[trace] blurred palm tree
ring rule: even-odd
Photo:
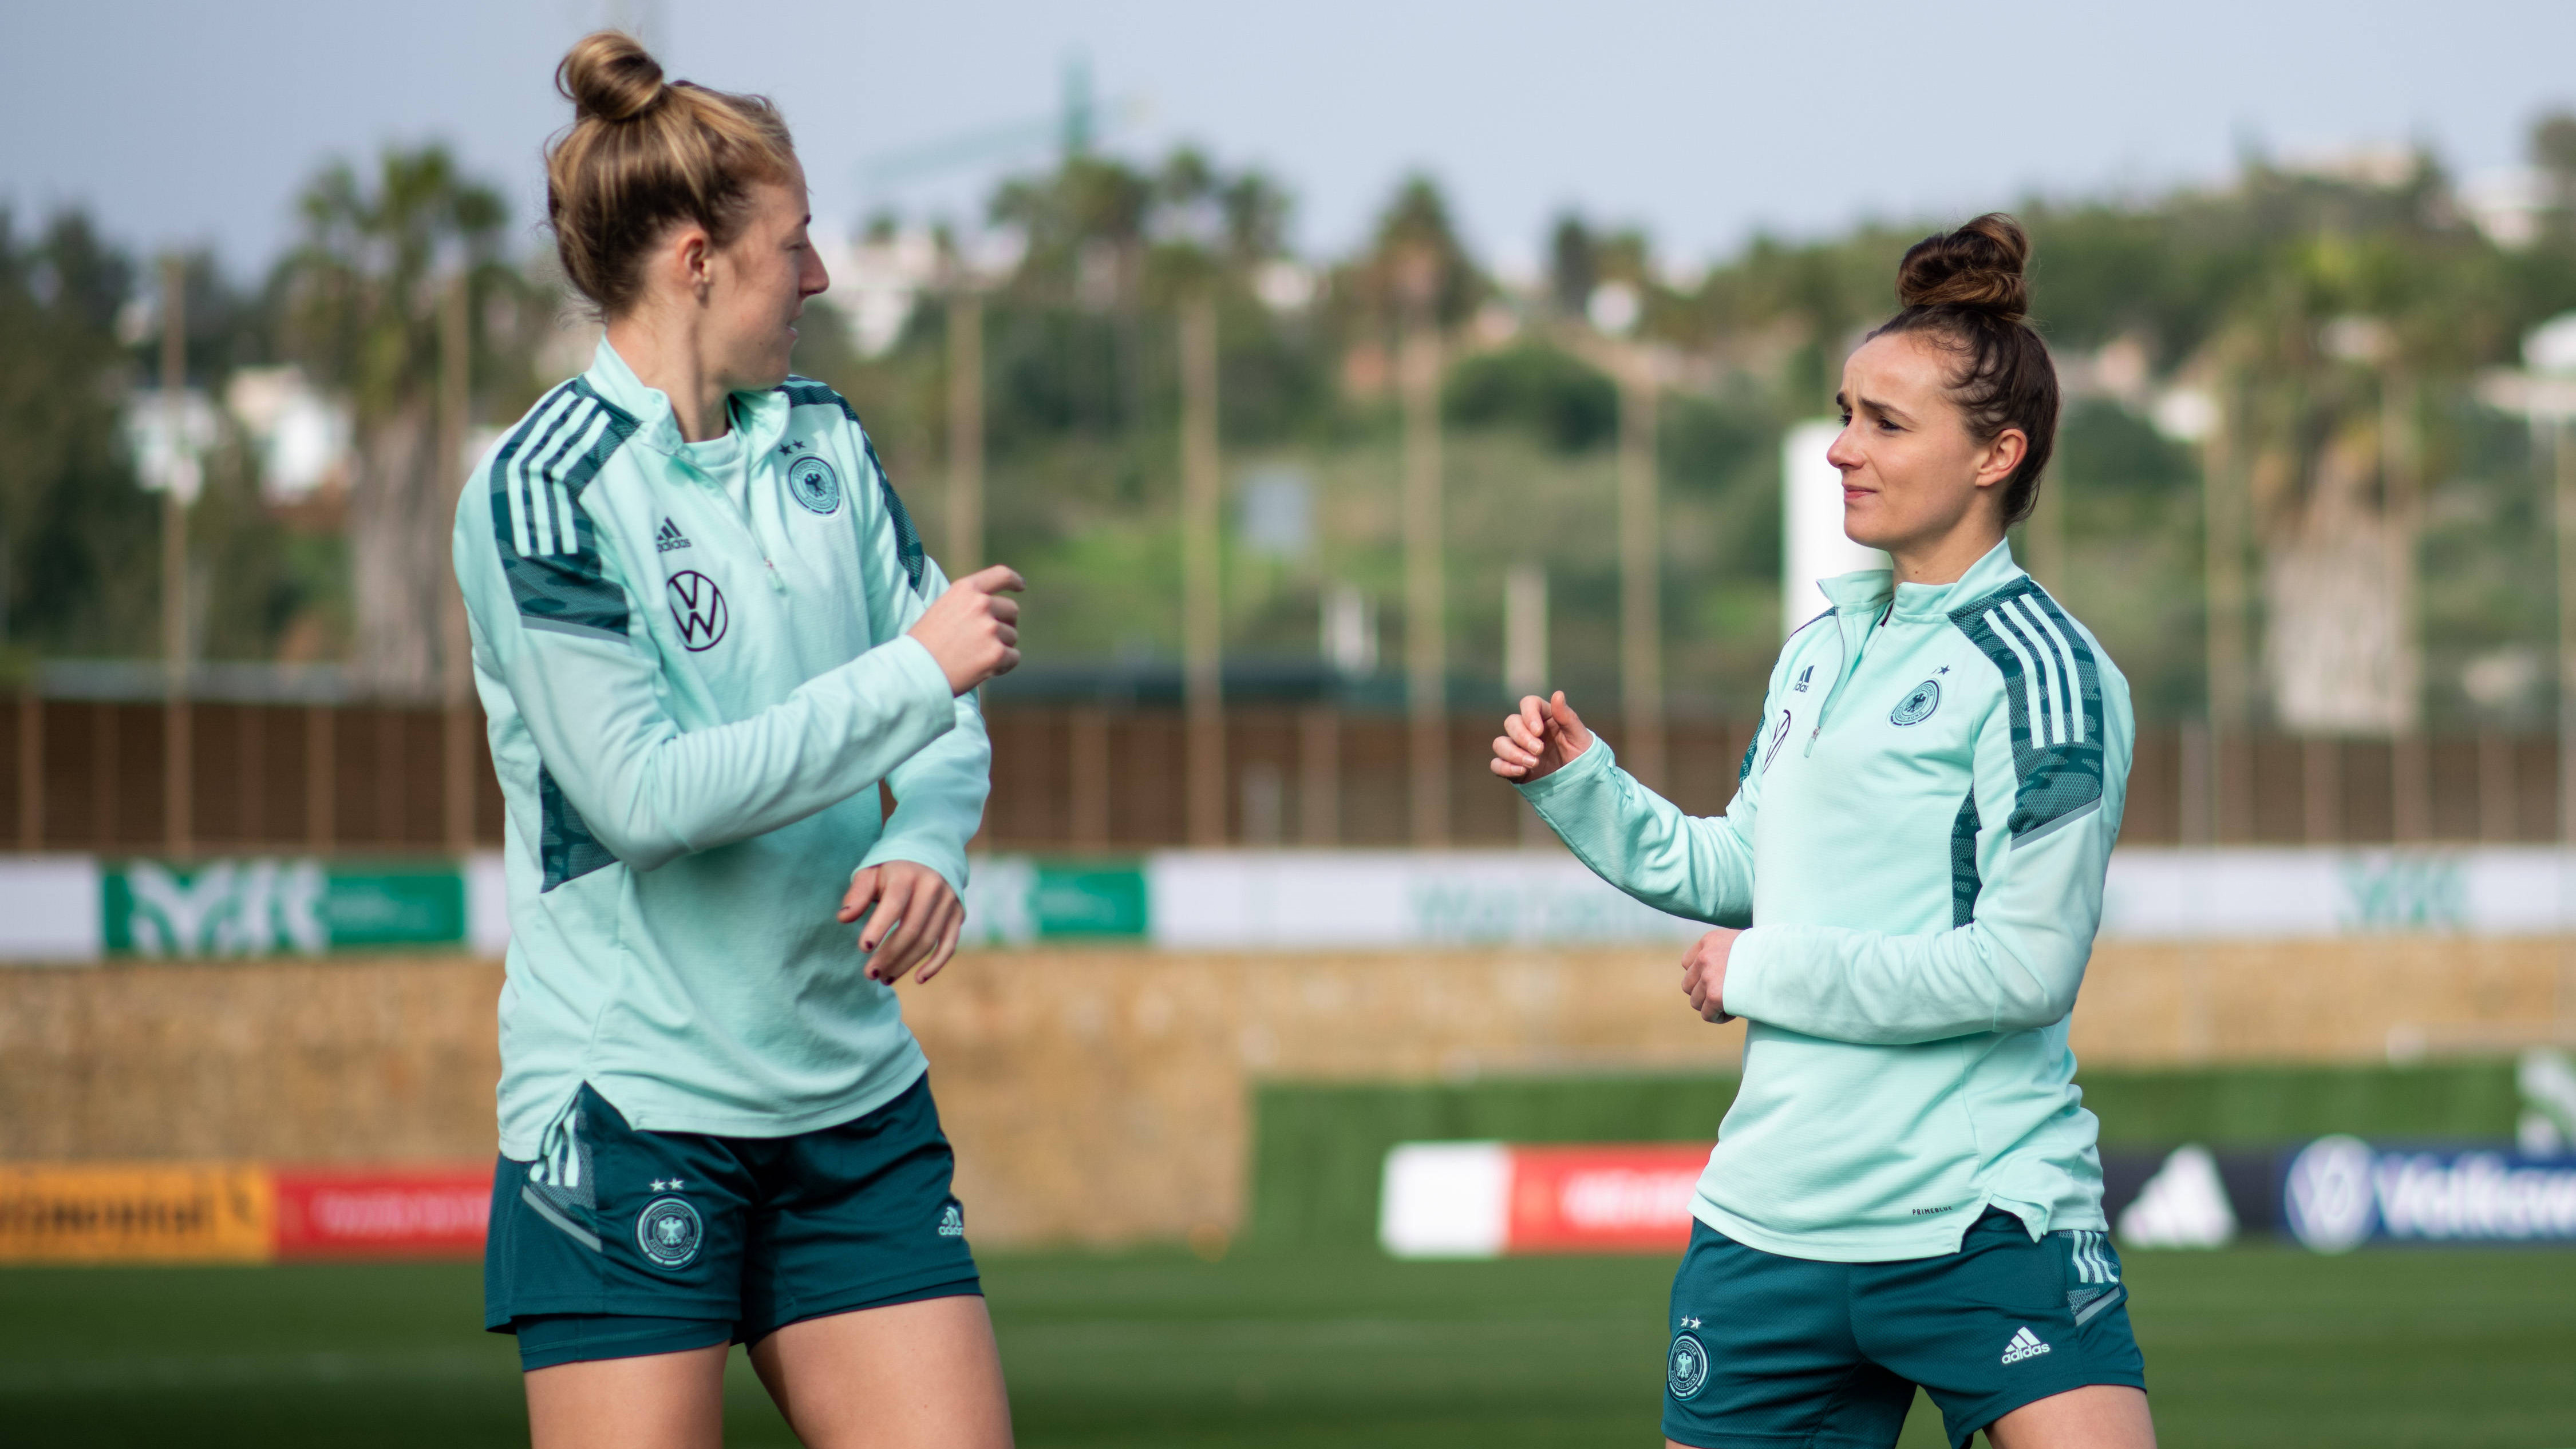
[[[1366,313],[1387,321],[1410,317],[1445,330],[1465,320],[1490,289],[1456,231],[1446,199],[1430,176],[1418,174],[1405,179],[1381,216],[1368,250],[1351,263],[1349,295]]]
[[[2434,400],[2462,392],[2476,364],[2510,345],[2514,322],[2502,307],[2496,255],[2447,204],[2447,187],[2427,159],[2409,183],[2372,192],[2323,180],[2254,172],[2244,183],[2250,200],[2281,220],[2202,353],[2202,365],[2224,399],[2225,453],[2240,476],[2246,517],[2262,559],[2263,665],[2275,718],[2293,729],[2332,733],[2402,734],[2420,727],[2424,700],[2418,551],[2429,497],[2451,472],[2451,442]]]
[[[98,653],[143,652],[151,647],[158,606],[150,569],[158,506],[135,485],[132,464],[119,445],[118,410],[128,383],[126,360],[116,334],[116,318],[134,291],[134,266],[78,212],[67,212],[25,235],[8,211],[0,208],[0,675],[23,675],[35,650]],[[133,560],[147,560],[138,588]]]
[[[320,171],[301,196],[302,242],[283,263],[286,349],[322,384],[346,397],[355,413],[355,458],[348,519],[354,636],[351,672],[362,689],[391,697],[432,696],[440,676],[440,599],[450,580],[451,507],[468,459],[439,457],[440,310],[447,288],[465,286],[469,352],[482,351],[477,381],[491,385],[495,348],[524,358],[531,331],[520,320],[537,298],[505,256],[506,208],[497,190],[466,177],[443,147],[435,145],[386,151],[368,179],[342,161]]]

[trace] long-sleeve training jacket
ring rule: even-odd
[[[1950,1253],[1989,1204],[2017,1214],[2032,1232],[2103,1228],[2095,1118],[2081,1107],[2066,1030],[2099,921],[2107,860],[2118,830],[2135,730],[2126,683],[2094,638],[1997,547],[1956,583],[1895,585],[1884,570],[1823,581],[1832,609],[1791,636],[1770,676],[1763,724],[1741,763],[1739,790],[1723,816],[1690,818],[1619,770],[1604,743],[1522,791],[1588,867],[1635,898],[1676,915],[1747,929],[1733,947],[1722,996],[1726,1010],[1748,1020],[1742,1083],[1694,1197],[1695,1216],[1731,1238],[1780,1255],[1831,1261],[1885,1261]]]
[[[453,557],[471,621],[475,675],[508,814],[505,856],[512,937],[500,1007],[502,1152],[528,1161],[586,1080],[638,1128],[766,1137],[837,1125],[893,1099],[926,1069],[891,989],[866,978],[854,931],[834,918],[854,868],[901,859],[933,867],[963,894],[966,854],[988,791],[990,748],[973,696],[954,698],[939,664],[904,632],[945,588],[845,400],[804,378],[729,400],[746,459],[742,496],[690,463],[666,395],[643,385],[604,339],[588,372],[550,391],[478,464],[459,503]],[[899,803],[881,819],[880,780]]]

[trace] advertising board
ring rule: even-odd
[[[2493,1145],[2459,1144],[2382,1149],[2349,1135],[2336,1135],[2279,1148],[2104,1148],[2104,1211],[2124,1249],[2205,1249],[2278,1233],[2319,1253],[2342,1253],[2371,1244],[2576,1245],[2576,1155],[2533,1156]],[[1475,1258],[1557,1253],[1680,1253],[1690,1236],[1692,1193],[1710,1150],[1703,1143],[1532,1145],[1492,1142],[1416,1142],[1391,1149],[1381,1175],[1379,1242],[1390,1255],[1407,1258]]]
[[[332,862],[309,858],[220,859],[179,866],[147,859],[111,862],[102,869],[101,938],[108,953],[164,957],[318,955],[335,950],[393,947],[461,946],[467,939],[467,894],[464,876],[454,863],[388,864]]]
[[[2282,1217],[2292,1235],[2319,1253],[2344,1253],[2372,1242],[2435,1244],[2576,1244],[2576,1156],[2529,1157],[2514,1151],[2477,1147],[2377,1148],[2357,1137],[2339,1135],[2316,1139],[2290,1157],[2282,1174]]]
[[[272,1168],[274,1217],[271,1239],[276,1259],[474,1258],[480,1254],[485,1240],[493,1174],[489,1167],[369,1167],[307,1166]]]
[[[271,1254],[272,1185],[264,1169],[240,1163],[24,1163],[0,1165],[0,1263],[254,1262],[266,1260]]]
[[[1678,1254],[1690,1238],[1692,1194],[1710,1153],[1703,1144],[1624,1144],[1601,1146],[1521,1146],[1514,1148],[1506,1251],[1517,1254],[1639,1252]]]
[[[1389,1152],[1382,1175],[1379,1238],[1386,1252],[1404,1258],[1466,1258],[1569,1253],[1679,1253],[1690,1235],[1692,1191],[1710,1152],[1705,1143],[1541,1145],[1460,1142],[1401,1144]]]
[[[1271,950],[1681,943],[1707,926],[1650,909],[1603,883],[1567,853],[1545,850],[1177,850],[1106,859],[1000,854],[974,858],[968,891],[968,944],[1129,943],[1179,950]],[[454,948],[494,957],[507,948],[506,890],[499,854],[377,863],[280,856],[174,862],[46,855],[0,860],[0,963],[82,963],[113,956],[221,958],[379,947]],[[2379,935],[2528,936],[2576,931],[2576,854],[2543,847],[2422,847],[2379,849],[2119,849],[2109,863],[2102,940],[2291,940]]]
[[[489,1165],[283,1166],[254,1163],[35,1163],[0,1165],[0,1264],[73,1263],[217,1263],[317,1259],[476,1258],[482,1252],[492,1179]]]

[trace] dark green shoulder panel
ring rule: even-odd
[[[786,397],[791,406],[834,406],[853,424],[858,423],[858,416],[845,397],[825,383],[800,376],[791,376],[775,390]]]
[[[595,526],[581,499],[583,492],[638,426],[634,418],[599,396],[580,378],[550,392],[504,442],[486,475],[497,552],[524,626],[558,632],[625,638],[629,617],[623,590],[606,578]]]
[[[2008,711],[2017,781],[2016,805],[2008,824],[2017,843],[2042,836],[2099,806],[2103,792],[2106,720],[2098,661],[2083,634],[2038,584],[2026,577],[1951,613],[1951,620],[2001,672]]]
[[[540,838],[541,894],[569,881],[616,863],[615,856],[596,837],[549,771],[540,763],[538,775],[540,814]]]

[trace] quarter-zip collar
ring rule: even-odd
[[[1817,581],[1838,615],[1866,614],[1874,624],[1882,614],[1907,622],[1934,622],[1945,620],[1951,612],[2009,585],[2025,573],[2013,561],[2008,538],[1999,542],[1958,579],[1944,584],[1895,583],[1892,570],[1863,570]]]
[[[1943,622],[1952,610],[1978,600],[2024,576],[2011,559],[2008,539],[1998,543],[1957,580],[1944,584],[1894,583],[1893,570],[1863,570],[1817,581],[1834,608],[1834,623],[1841,653],[1831,684],[1810,725],[1804,752],[1811,755],[1847,684],[1856,672],[1876,627],[1892,620],[1908,623]]]
[[[603,334],[595,349],[593,362],[583,379],[605,400],[637,419],[638,430],[630,440],[668,458],[678,460],[684,443],[670,400],[664,391],[643,384]],[[777,445],[785,431],[791,404],[776,388],[730,394],[729,402],[732,424],[742,430],[746,457],[756,457]]]

